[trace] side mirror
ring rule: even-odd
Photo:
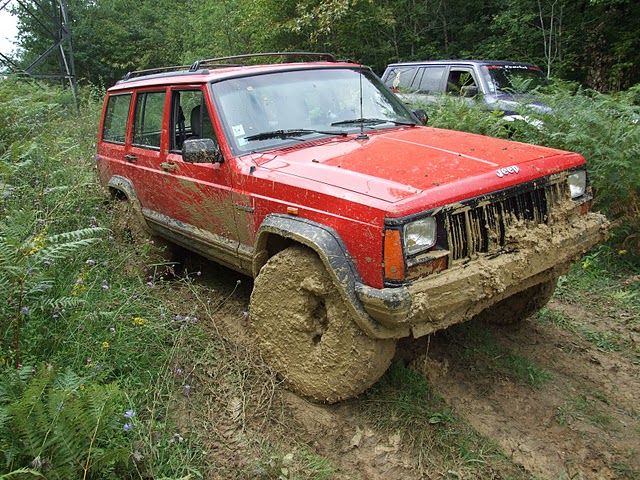
[[[185,162],[194,163],[223,163],[223,157],[219,145],[210,138],[194,138],[185,140],[182,147],[182,157]]]
[[[423,109],[416,109],[411,111],[413,114],[423,126],[428,124],[428,116],[425,110]]]

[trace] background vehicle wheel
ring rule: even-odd
[[[551,280],[535,285],[501,301],[482,312],[475,317],[485,322],[497,325],[511,325],[520,323],[539,311],[551,298],[556,288],[558,279],[554,276]]]
[[[380,340],[370,338],[359,328],[321,260],[313,251],[301,246],[288,248],[272,257],[262,269],[256,279],[251,297],[251,320],[257,335],[260,351],[266,361],[283,376],[290,389],[319,401],[332,403],[358,395],[375,383],[388,367],[395,353],[395,340]]]

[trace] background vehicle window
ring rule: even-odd
[[[133,140],[133,145],[145,147],[160,148],[160,141],[164,108],[165,91],[160,92],[145,92],[137,94],[136,99]]]
[[[420,69],[421,71],[418,75],[414,84],[413,89],[419,92],[436,92],[440,89],[441,81],[446,67],[425,67]]]
[[[204,101],[204,97],[201,90],[173,91],[172,102],[171,132],[173,132],[171,142],[171,151],[181,151],[182,145],[186,139],[195,138],[209,138],[217,142],[212,123],[208,110]]]
[[[477,87],[477,84],[470,70],[466,69],[451,69],[447,81],[447,87],[446,91],[457,96],[461,95],[466,88]]]
[[[388,76],[386,77],[385,84],[394,91],[406,90],[410,89],[417,71],[417,67],[398,67],[390,69]]]
[[[487,80],[489,86],[489,90],[493,93],[497,91],[513,94],[520,94],[529,92],[538,88],[550,85],[548,80],[540,69],[535,66],[515,65],[496,65],[482,66],[481,70]]]
[[[129,110],[131,99],[131,94],[125,94],[123,95],[114,95],[110,96],[108,101],[103,130],[103,140],[107,142],[118,143],[124,144],[125,141]]]

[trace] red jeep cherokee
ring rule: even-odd
[[[589,211],[591,199],[584,158],[574,153],[423,126],[368,68],[323,54],[297,54],[304,61],[261,65],[241,64],[245,59],[266,56],[259,54],[200,61],[191,66],[133,72],[108,90],[100,126],[97,161],[100,181],[116,198],[125,199],[147,234],[166,239],[255,278],[249,313],[261,354],[297,392],[330,403],[359,394],[375,382],[387,368],[395,352],[396,339],[411,335],[419,337],[478,316],[504,323],[520,321],[544,306],[569,263],[605,237],[606,219]]]

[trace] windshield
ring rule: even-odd
[[[548,85],[550,83],[538,67],[526,65],[491,65],[481,67],[491,93],[498,93],[521,94],[527,93],[539,87]]]
[[[217,103],[221,121],[234,155],[271,149],[324,137],[358,132],[363,124],[365,130],[391,128],[399,124],[416,125],[417,121],[407,109],[370,71],[347,68],[324,68],[289,71],[227,79],[211,85]]]

